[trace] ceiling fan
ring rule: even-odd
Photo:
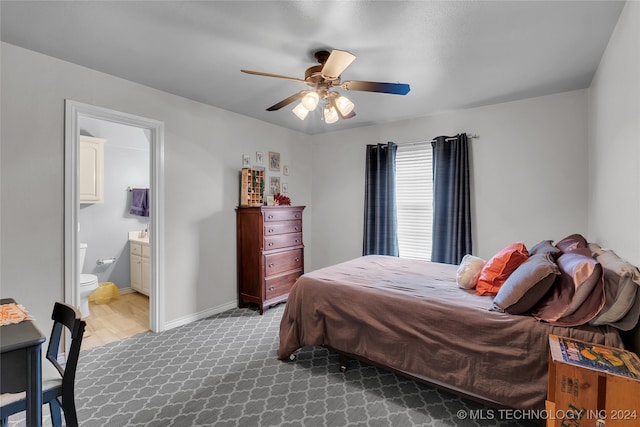
[[[335,123],[339,118],[346,119],[355,116],[354,103],[331,88],[339,88],[349,90],[375,92],[402,95],[406,95],[410,90],[409,84],[362,81],[341,81],[340,77],[344,70],[355,60],[356,56],[346,51],[338,50],[327,51],[322,50],[316,52],[314,56],[320,65],[312,66],[305,71],[305,78],[303,79],[281,75],[241,69],[242,73],[292,80],[307,84],[311,89],[298,92],[268,108],[267,111],[276,111],[298,100],[302,101],[292,110],[297,117],[304,120],[309,112],[315,110],[320,100],[324,100],[324,119],[326,123]]]

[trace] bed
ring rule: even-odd
[[[623,347],[624,343],[617,329],[609,325],[554,326],[540,321],[529,315],[515,315],[493,310],[493,298],[479,295],[473,290],[461,289],[456,283],[457,266],[400,258],[374,255],[366,256],[314,271],[301,276],[293,286],[281,320],[278,359],[294,360],[296,351],[305,346],[324,346],[346,356],[355,358],[494,406],[521,409],[543,409],[547,390],[548,335],[553,334],[616,347]]]

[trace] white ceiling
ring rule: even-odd
[[[439,112],[496,103],[588,87],[625,2],[614,1],[151,1],[0,1],[1,37],[3,41],[158,89],[281,126],[311,134],[423,116]],[[272,113],[264,109],[307,87],[304,83],[241,73],[241,68],[303,78],[305,69],[315,64],[314,51],[333,48],[350,51],[358,57],[344,72],[341,79],[409,83],[412,89],[407,96],[339,90],[355,102],[357,116],[334,124],[324,124],[319,109],[301,121],[290,112],[295,103]]]

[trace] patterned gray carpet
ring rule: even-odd
[[[287,363],[276,360],[279,324],[285,305],[280,305],[261,316],[253,310],[236,309],[159,334],[142,334],[120,342],[82,352],[77,377],[76,401],[80,426],[163,426],[398,426],[531,426],[529,422],[510,419],[512,414],[499,412],[459,397],[356,361],[351,361],[346,375],[339,371],[338,358],[323,348],[311,347],[300,350],[296,361]],[[10,426],[24,426],[24,414],[10,418]],[[45,425],[50,425],[48,409],[44,407]]]

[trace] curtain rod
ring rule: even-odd
[[[426,140],[410,142],[401,142],[395,144],[399,145],[413,145],[430,143],[436,140],[435,139],[435,138],[431,140]],[[467,134],[467,138],[470,139],[480,139],[479,135],[475,134]],[[446,139],[447,141],[455,139],[455,137],[447,137]]]
[[[467,134],[467,139],[479,139],[479,135],[475,134]],[[447,141],[456,139],[456,136],[452,136],[454,137],[445,137],[446,142]],[[430,142],[436,141],[435,140],[436,138],[433,138]]]

